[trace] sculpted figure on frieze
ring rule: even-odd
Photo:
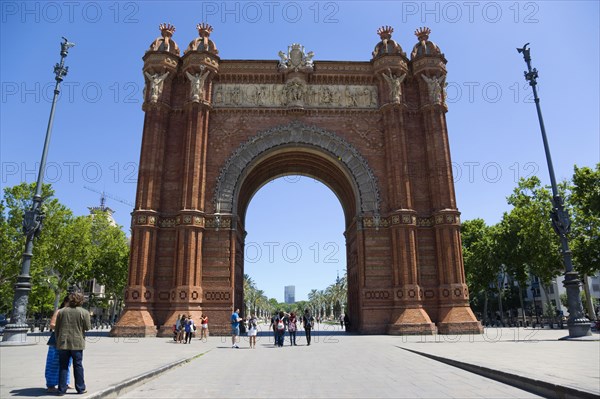
[[[156,103],[158,99],[162,93],[164,81],[170,72],[166,72],[161,75],[157,73],[151,75],[147,72],[143,72],[147,78],[150,85],[150,102]],[[144,94],[145,96],[145,89]]]
[[[200,65],[201,73],[197,73],[193,75],[186,71],[186,75],[190,81],[191,88],[190,93],[191,91],[191,100],[195,102],[199,102],[203,94],[204,90],[204,84],[206,79],[210,72],[209,70],[204,71],[206,67],[204,65]]]
[[[427,83],[429,99],[432,104],[442,104],[444,99],[445,76],[435,77],[430,78],[425,75],[422,75],[423,80]]]
[[[387,76],[384,72],[383,76],[385,79],[390,91],[390,97],[392,101],[397,103],[401,102],[401,98],[402,94],[401,85],[407,74],[403,74],[399,76],[394,76],[388,67]]]

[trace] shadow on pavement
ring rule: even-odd
[[[22,389],[16,389],[11,391],[12,396],[36,397],[49,396],[57,396],[46,392],[46,388],[24,388]]]

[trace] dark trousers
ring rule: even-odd
[[[311,342],[311,328],[305,328],[305,334],[308,346]]]
[[[283,331],[277,331],[277,346],[283,346],[284,342],[285,330],[281,330]]]
[[[70,359],[72,358],[75,383],[75,387],[78,393],[85,391],[86,387],[84,379],[83,358],[83,350],[59,350],[59,379],[58,390],[63,393],[66,393],[67,389],[67,377],[69,372],[68,368]]]
[[[296,343],[296,330],[292,331],[289,331],[290,337],[290,343],[291,345],[295,345]]]

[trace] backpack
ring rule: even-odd
[[[277,330],[280,331],[281,331],[285,329],[285,325],[283,319],[278,319],[277,322]]]
[[[312,326],[312,317],[308,316],[307,318],[305,315],[304,320],[305,318],[305,322],[304,324],[305,328],[311,328]]]
[[[293,332],[297,331],[296,330],[296,325],[295,321],[293,322],[290,320],[288,323],[288,331]]]

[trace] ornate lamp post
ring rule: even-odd
[[[563,261],[565,268],[564,283],[567,293],[569,317],[567,322],[569,333],[569,338],[587,336],[591,335],[590,321],[584,316],[580,295],[580,281],[577,272],[573,270],[572,255],[570,250],[567,236],[570,230],[570,222],[568,212],[565,210],[563,200],[558,191],[550,152],[541,111],[540,102],[536,89],[538,74],[537,70],[531,67],[531,62],[530,51],[527,47],[530,43],[526,43],[522,48],[518,48],[517,51],[523,54],[528,70],[524,72],[525,79],[527,80],[532,88],[538,116],[550,177],[553,197],[552,199],[553,209],[551,214],[553,227],[555,231],[560,238]]]
[[[0,345],[27,345],[27,330],[26,315],[31,284],[30,268],[34,241],[41,231],[43,220],[45,216],[42,209],[42,188],[47,155],[51,134],[57,98],[60,92],[60,85],[68,71],[68,67],[63,64],[67,56],[69,48],[73,47],[74,43],[69,42],[64,36],[61,45],[61,60],[54,68],[56,82],[49,120],[39,170],[35,193],[33,197],[31,208],[25,212],[23,223],[23,231],[26,237],[25,251],[22,256],[21,272],[17,279],[14,296],[11,323],[6,326],[3,335],[3,339]]]

